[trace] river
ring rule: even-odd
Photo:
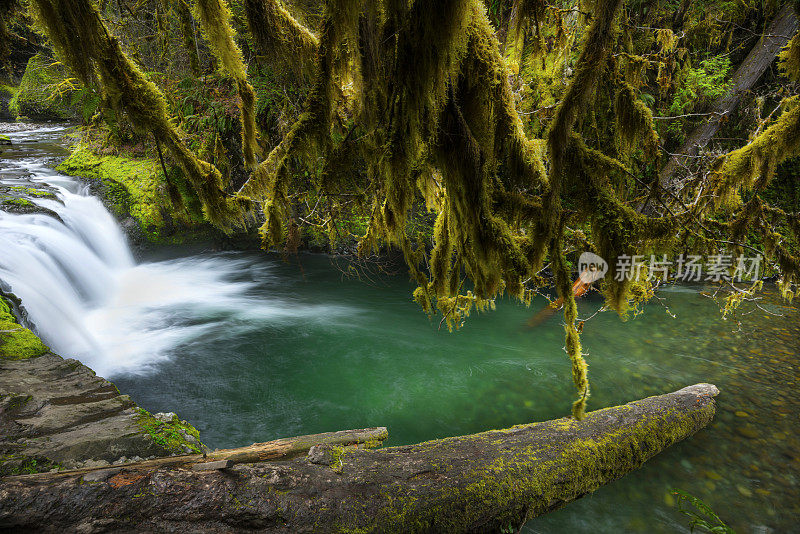
[[[80,359],[149,411],[174,411],[200,429],[202,440],[212,448],[240,446],[281,437],[350,428],[388,426],[391,446],[566,416],[574,396],[558,315],[531,330],[525,321],[545,303],[540,297],[530,309],[503,299],[495,311],[471,317],[460,331],[451,334],[426,317],[411,300],[412,285],[401,267],[394,276],[367,271],[360,277],[345,277],[346,262],[322,255],[300,254],[287,259],[263,253],[197,251],[171,247],[133,255],[117,223],[82,183],[52,171],[53,158],[64,154],[59,127],[31,127],[8,133],[14,143],[0,154],[0,185],[55,186],[59,200],[35,199],[37,203],[58,213],[64,223],[46,215],[16,215],[0,212],[0,280],[20,296],[39,334],[59,354]],[[708,295],[711,287],[682,285],[663,288],[639,316],[624,323],[613,313],[600,313],[585,323],[583,339],[593,389],[590,410],[709,381],[721,388],[716,419],[710,427],[648,462],[643,468],[554,513],[527,522],[523,533],[688,532],[690,519],[679,512],[671,489],[680,488],[704,500],[738,532],[797,532],[800,507],[800,405],[796,393],[799,383],[800,314],[768,290],[760,308],[749,306],[743,328],[723,319],[718,306]],[[589,317],[603,304],[596,293],[580,300],[580,316]]]

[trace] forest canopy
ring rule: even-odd
[[[361,256],[392,246],[400,249],[417,287],[413,299],[429,314],[439,314],[450,329],[459,327],[472,310],[487,310],[503,294],[527,303],[541,290],[554,284],[564,307],[565,343],[578,396],[572,414],[581,419],[590,392],[579,336],[581,324],[572,287],[576,255],[588,250],[608,261],[609,274],[597,283],[608,308],[624,316],[653,295],[653,281],[618,275],[619,258],[638,256],[648,259],[686,254],[763,254],[786,297],[792,296],[800,273],[797,202],[775,193],[783,171],[800,152],[800,37],[794,36],[757,87],[733,110],[726,111],[721,138],[665,175],[662,171],[691,131],[714,116],[713,104],[730,93],[736,67],[763,43],[770,22],[795,15],[781,2],[594,1],[487,0],[399,1],[161,0],[94,2],[90,0],[27,0],[24,6],[9,2],[0,12],[0,33],[31,24],[45,39],[38,45],[50,49],[100,104],[86,121],[112,139],[141,138],[153,142],[165,165],[164,179],[175,210],[193,210],[226,233],[247,232],[256,225],[264,248],[296,249],[305,231],[325,235],[333,243],[352,240]],[[728,303],[732,308],[759,286],[732,285]]]

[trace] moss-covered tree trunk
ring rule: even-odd
[[[243,464],[216,471],[131,467],[123,471],[59,476],[36,475],[4,478],[0,482],[0,527],[36,531],[186,531],[225,532],[249,530],[276,532],[474,532],[492,531],[552,511],[641,466],[649,458],[707,425],[714,418],[716,386],[700,383],[683,390],[589,413],[583,421],[563,419],[406,446],[372,450],[313,447],[308,456],[289,461]]]

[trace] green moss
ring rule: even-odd
[[[14,205],[27,207],[31,207],[36,206],[32,202],[28,200],[23,198],[13,197],[7,197],[0,200],[0,204],[7,205]]]
[[[35,334],[28,329],[18,324],[13,314],[12,314],[10,305],[0,296],[0,359],[15,360],[20,360],[39,356],[49,351],[49,350]]]
[[[8,476],[30,474],[45,472],[55,469],[60,470],[64,468],[61,464],[42,458],[31,457],[18,454],[0,456],[0,476]]]
[[[566,419],[538,424],[566,435],[557,453],[553,453],[545,446],[510,449],[492,463],[479,468],[464,478],[475,483],[447,485],[440,497],[426,497],[424,504],[398,486],[386,486],[383,490],[388,505],[374,521],[392,532],[469,531],[485,519],[483,508],[472,503],[491,503],[497,510],[496,523],[521,525],[526,519],[557,508],[637,468],[654,454],[690,435],[706,420],[712,418],[715,406],[711,403],[696,411],[666,410],[658,417],[647,417],[636,425],[598,436],[577,438],[581,423]],[[620,410],[630,410],[633,406],[619,406],[593,412],[590,417],[617,417]],[[496,437],[498,430],[473,436],[491,443]],[[424,445],[444,447],[442,458],[446,462],[447,440],[438,440]],[[447,466],[443,465],[436,468],[446,477]],[[530,503],[530,510],[522,511],[525,503]]]
[[[14,118],[9,108],[10,101],[13,99],[17,91],[17,88],[6,84],[0,83],[0,118]],[[8,141],[8,137],[0,135],[0,141]]]
[[[173,209],[170,203],[166,182],[158,160],[149,158],[131,158],[111,155],[103,156],[97,155],[85,146],[79,145],[67,159],[58,166],[57,170],[73,176],[79,176],[102,183],[105,189],[104,196],[111,204],[112,211],[119,216],[130,215],[136,219],[149,241],[157,242],[174,242],[182,240],[182,236],[170,236],[167,227],[175,223],[187,226],[196,225],[195,221],[185,212]]]
[[[35,119],[72,119],[78,117],[77,109],[73,104],[73,96],[80,88],[75,80],[71,78],[64,67],[50,58],[37,54],[30,59],[18,89],[10,100],[9,109],[18,116],[25,116]]]
[[[331,460],[330,467],[336,472],[341,472],[343,468],[343,461],[346,451],[344,447],[340,446],[335,446],[331,448]]]
[[[49,191],[38,189],[32,187],[22,186],[10,186],[9,189],[13,191],[19,192],[32,197],[53,199],[57,198],[55,194]],[[0,141],[4,136],[0,135]]]
[[[13,98],[16,93],[18,88],[8,85],[4,84],[0,84],[0,96],[2,97]]]
[[[161,446],[172,453],[180,454],[187,453],[186,448],[195,453],[202,453],[201,447],[194,443],[187,440],[186,435],[191,436],[199,441],[199,433],[191,424],[180,420],[176,415],[171,422],[163,422],[155,418],[152,414],[141,408],[137,408],[138,414],[136,417],[136,421],[140,428],[152,438],[153,442]]]

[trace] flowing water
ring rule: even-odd
[[[35,202],[61,216],[0,214],[0,280],[20,296],[41,337],[60,354],[81,359],[150,411],[174,411],[197,426],[209,447],[234,447],[285,436],[380,425],[390,428],[390,446],[565,416],[574,395],[557,315],[532,330],[524,325],[534,311],[504,300],[490,313],[471,317],[461,331],[450,334],[428,319],[409,298],[412,287],[405,275],[344,277],[345,264],[320,255],[299,255],[287,263],[267,254],[159,250],[135,261],[115,221],[82,184],[50,170],[51,157],[64,153],[52,140],[62,133],[48,128],[11,133],[16,145],[0,154],[0,185],[47,184],[57,188],[59,200],[40,199]],[[709,428],[651,460],[641,469],[552,514],[529,521],[524,532],[688,532],[689,519],[678,512],[671,488],[680,488],[701,498],[739,532],[800,532],[800,403],[795,394],[800,376],[798,360],[799,311],[768,294],[762,309],[752,307],[741,331],[724,319],[703,286],[674,286],[660,292],[661,301],[647,305],[642,315],[623,324],[614,314],[601,313],[586,323],[583,336],[593,388],[591,409],[612,405],[706,381],[720,387],[717,418]],[[581,316],[591,316],[602,304],[595,295],[580,300]]]

